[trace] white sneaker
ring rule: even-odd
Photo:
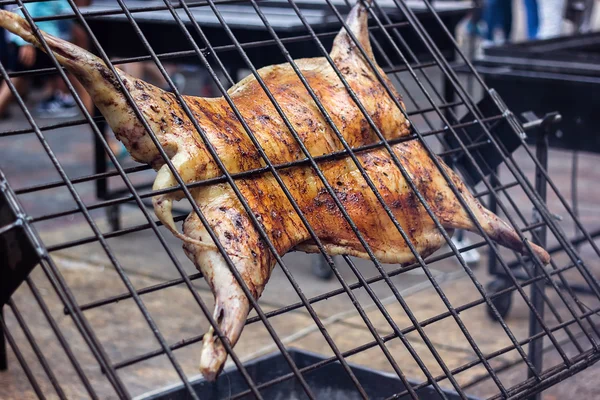
[[[466,263],[471,266],[477,265],[481,259],[481,255],[477,249],[472,249],[461,253],[462,256]],[[473,244],[468,237],[463,235],[462,241],[455,237],[452,238],[452,242],[454,243],[458,250],[460,250]]]

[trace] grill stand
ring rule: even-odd
[[[536,129],[536,157],[539,162],[539,166],[536,165],[535,182],[535,187],[542,201],[546,201],[547,184],[542,169],[547,169],[548,155],[548,137],[554,134],[561,119],[560,115],[556,113],[547,114],[543,119],[537,119],[534,113],[525,113],[524,116],[527,121],[524,125],[525,129]],[[496,293],[511,286],[504,272],[497,268],[496,258],[491,256],[488,263],[488,272],[497,278],[486,286],[489,293]],[[541,317],[544,317],[544,300],[543,300],[546,282],[539,280],[531,286],[531,301]],[[533,340],[529,348],[529,358],[538,374],[543,370],[543,340]],[[494,298],[493,302],[503,318],[507,315],[512,305],[512,293],[510,292],[505,295]],[[542,247],[546,247],[546,228],[543,224],[537,231],[533,241]],[[536,335],[541,332],[542,328],[536,318],[531,314],[529,324],[529,337]],[[589,293],[587,289],[576,286],[569,286],[572,290],[578,292]],[[496,211],[497,207],[496,200],[492,198],[489,205],[491,210]],[[542,273],[539,266],[533,265],[533,274],[537,276]],[[542,220],[534,208],[534,219],[537,223]],[[529,398],[533,400],[541,400],[541,392]],[[511,269],[521,267],[520,261],[510,265]],[[561,249],[549,249],[550,254],[555,253]],[[575,246],[580,241],[576,238],[571,241]],[[520,279],[527,280],[527,276],[515,275]],[[533,372],[528,370],[528,378],[534,377]],[[492,185],[496,186],[500,183],[494,178]],[[493,319],[493,313],[489,310],[489,314]],[[594,238],[598,232],[593,232]]]
[[[548,160],[548,136],[555,127],[556,122],[560,121],[560,116],[557,114],[548,114],[542,121],[537,133],[536,152],[536,156],[542,168],[546,171]],[[529,357],[536,371],[540,374],[543,370],[543,339],[533,340],[529,347]],[[542,319],[544,318],[544,302],[543,295],[545,288],[545,281],[538,281],[531,286],[531,301]],[[539,166],[536,165],[535,184],[536,191],[538,192],[542,201],[546,204],[547,194],[547,188],[546,181]],[[534,237],[534,242],[542,247],[546,247],[546,227],[542,224]],[[535,335],[543,330],[537,319],[531,316],[529,323],[529,332],[530,336]],[[532,262],[534,274],[542,273],[541,267]],[[534,211],[534,220],[537,222],[543,220],[535,208]],[[541,400],[541,391],[530,398],[532,400]],[[533,378],[533,372],[528,370],[528,378]]]
[[[535,188],[543,202],[546,203],[547,191],[546,180],[542,171],[547,169],[548,155],[548,136],[554,134],[561,119],[559,113],[551,113],[540,119],[536,117],[534,113],[525,113],[524,116],[527,121],[524,125],[525,129],[536,129],[536,157],[540,164],[536,165],[535,180]],[[497,267],[496,257],[490,255],[488,263],[488,270],[491,275],[497,277],[485,287],[492,294],[508,288],[511,284],[502,270]],[[541,280],[531,285],[531,301],[542,319],[544,316],[544,294],[546,282]],[[543,372],[543,339],[533,340],[530,345],[528,355],[537,373]],[[512,292],[508,292],[506,295],[497,297],[492,301],[503,318],[507,315],[512,305]],[[534,235],[533,242],[546,248],[546,228],[543,224]],[[529,333],[530,337],[542,332],[542,328],[539,322],[534,316],[530,314],[529,327]],[[489,204],[490,210],[496,213],[497,207],[496,199],[492,197]],[[496,167],[492,176],[492,184],[495,188],[500,184],[496,178],[498,171]],[[541,268],[533,263],[533,275],[536,276],[542,273]],[[534,208],[534,221],[541,223],[542,219]],[[531,396],[529,400],[541,400],[541,392]],[[520,267],[522,263],[518,262],[509,266],[513,268]],[[534,373],[528,369],[528,378],[535,377]],[[488,308],[488,314],[495,319],[493,313]],[[519,277],[525,279],[529,277]]]

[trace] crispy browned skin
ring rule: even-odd
[[[45,35],[59,62],[73,73],[89,92],[119,140],[123,142],[135,160],[150,164],[159,171],[154,187],[157,190],[175,186],[176,181],[150,137],[126,101],[113,74],[100,59],[78,47],[49,35]],[[202,180],[220,175],[220,171],[199,134],[176,99],[174,95],[118,70],[120,76],[177,170],[186,183]],[[259,73],[300,137],[314,156],[326,154],[343,147],[289,63],[260,68]],[[185,101],[229,172],[234,173],[265,165],[249,137],[224,98],[205,98],[184,96]],[[336,39],[331,56],[375,123],[387,139],[408,135],[409,131],[408,121],[385,91],[373,72],[358,53],[346,33],[342,32]],[[246,122],[272,162],[279,163],[304,158],[303,154],[294,138],[254,77],[250,75],[227,91]],[[339,130],[352,146],[372,142],[377,137],[325,57],[296,60],[298,66]],[[178,235],[171,214],[172,201],[181,199],[182,193],[153,197],[156,214],[163,223]],[[3,12],[1,24],[12,32],[37,45],[37,40],[33,35],[26,21],[12,13]],[[371,55],[371,49],[366,28],[367,12],[359,6],[347,22]]]
[[[148,135],[127,104],[115,78],[101,60],[71,44],[46,35],[47,40],[61,64],[74,73],[86,88],[116,134],[136,160],[152,165],[158,172],[154,189],[164,189],[177,184]],[[192,190],[195,200],[254,297],[259,298],[270,276],[275,260],[229,185],[219,184]],[[185,183],[219,176],[220,172],[202,139],[173,95],[119,71],[120,76]],[[184,241],[184,251],[203,273],[215,296],[215,317],[223,334],[235,346],[250,309],[250,303],[196,214],[192,213],[185,221],[182,235],[177,231],[171,216],[172,201],[182,198],[180,193],[154,196],[155,211],[160,220]],[[388,263],[407,263],[414,260],[413,254],[350,158],[344,158],[318,164],[336,195],[379,260]],[[358,158],[385,201],[421,256],[425,257],[444,245],[443,238],[385,149],[359,153]],[[347,254],[368,258],[366,252],[315,172],[309,167],[293,167],[281,171],[281,177],[310,224],[330,254]],[[344,148],[291,67],[287,63],[259,69],[259,73],[311,154],[316,157]],[[267,173],[235,182],[280,255],[294,249],[310,252],[318,251],[307,230],[272,175]],[[331,57],[383,135],[389,139],[409,135],[409,124],[343,29],[335,40]],[[264,162],[224,98],[210,99],[184,96],[186,102],[225,166],[232,173],[264,166]],[[276,164],[303,159],[304,154],[254,77],[249,76],[227,91],[246,122],[272,162]],[[378,138],[325,58],[296,60],[298,66],[345,139],[353,147],[371,143]],[[479,233],[422,145],[413,141],[393,146],[395,153],[446,230],[465,229]],[[479,204],[452,171],[444,166],[488,236],[503,245],[527,255],[526,246],[508,225]],[[224,347],[211,328],[204,337],[200,368],[207,379],[215,379],[227,357]],[[367,29],[367,11],[358,4],[348,16],[347,24],[374,62]],[[37,45],[28,24],[13,14],[0,11],[0,25]],[[543,249],[531,244],[538,257],[547,264],[549,256]]]

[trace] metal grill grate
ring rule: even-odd
[[[125,377],[129,368],[155,359],[171,365],[190,398],[198,398],[189,372],[182,367],[178,350],[202,341],[202,331],[170,343],[144,297],[186,287],[201,315],[222,336],[210,308],[194,286],[203,274],[190,272],[177,256],[181,253],[146,206],[153,196],[182,190],[191,210],[200,218],[257,314],[246,320],[246,326],[260,323],[289,366],[289,373],[259,383],[227,340],[222,342],[247,386],[229,398],[262,397],[266,389],[287,380],[297,380],[307,398],[318,398],[306,376],[338,361],[360,399],[370,396],[346,358],[377,348],[406,389],[388,398],[418,398],[418,390],[429,386],[440,398],[450,398],[444,383],[466,400],[470,387],[491,379],[496,399],[529,397],[595,363],[599,356],[595,320],[600,287],[590,268],[600,254],[593,237],[577,218],[547,173],[546,138],[554,117],[524,125],[540,137],[536,154],[525,144],[523,126],[479,76],[460,49],[442,18],[448,7],[446,2],[375,1],[368,7],[371,42],[379,62],[403,96],[413,129],[410,136],[387,141],[329,55],[328,45],[344,23],[352,1],[225,1],[169,2],[131,6],[119,0],[103,9],[80,9],[70,0],[72,15],[35,19],[23,8],[24,17],[30,24],[50,19],[75,19],[87,32],[93,47],[122,87],[127,87],[113,66],[145,60],[155,64],[222,171],[219,177],[186,185],[128,90],[122,89],[127,101],[176,179],[178,187],[153,191],[139,179],[151,166],[122,166],[104,137],[104,117],[90,114],[53,55],[53,67],[10,74],[0,65],[2,78],[59,73],[74,97],[84,118],[42,125],[34,117],[12,84],[8,84],[29,124],[25,129],[0,130],[0,142],[9,143],[24,135],[35,135],[40,142],[39,157],[47,157],[61,178],[14,189],[7,182],[18,177],[0,173],[0,189],[7,201],[1,206],[15,215],[12,221],[0,220],[0,235],[18,230],[21,236],[14,242],[24,251],[37,252],[44,276],[23,277],[29,293],[8,300],[1,327],[8,343],[38,397],[71,397],[45,348],[36,344],[41,332],[31,329],[31,316],[21,308],[40,315],[83,386],[86,398],[131,397],[132,388]],[[234,191],[299,301],[266,311],[252,294],[194,199],[191,189],[226,182]],[[271,173],[340,284],[339,288],[310,297],[285,260],[280,255],[236,183],[239,179]],[[162,63],[191,57],[205,69],[258,150],[265,167],[230,174]],[[376,256],[322,172],[321,162],[349,157],[414,255],[415,262],[407,266],[386,267]],[[330,256],[281,177],[281,170],[299,166],[312,167],[370,258],[370,275],[351,256],[342,256],[343,263]],[[357,157],[371,149],[385,149],[450,248],[424,260]],[[272,57],[290,64],[345,149],[332,154],[313,157],[256,69]],[[484,239],[458,249],[391,146],[408,141],[420,142]],[[238,79],[232,60],[255,77],[302,150],[302,159],[279,165],[271,162],[226,90]],[[326,58],[379,140],[356,148],[349,145],[293,59],[300,50]],[[462,174],[480,189],[474,196],[502,214],[533,255],[527,235],[554,255],[547,269],[536,255],[532,258],[498,248],[481,226],[436,154],[466,173]],[[55,257],[90,245],[99,245],[127,291],[98,298],[79,298]],[[138,308],[156,341],[143,352],[114,361],[100,337],[104,330],[90,322],[89,313],[108,307],[112,310]],[[135,284],[121,254],[114,251],[114,239],[124,240],[143,231],[157,240],[178,276],[149,286]],[[305,310],[333,355],[309,366],[298,367],[272,321],[298,310]],[[70,177],[46,137],[71,127],[90,128],[97,146],[95,174]],[[373,339],[345,350],[329,332],[327,322],[315,307],[332,298],[346,295]],[[111,60],[95,33],[101,17],[119,17],[141,45],[142,55]],[[410,275],[412,270],[423,274],[445,310],[423,319],[416,315],[394,278]],[[470,362],[451,367],[425,328],[445,319],[452,320],[474,356]],[[167,14],[185,42],[185,50],[157,52],[140,24],[154,13]],[[486,352],[464,316],[479,306],[486,306],[509,343]],[[432,263],[456,262],[478,298],[457,304],[444,289]],[[252,11],[254,24],[260,23],[268,37],[246,41],[236,35],[224,15],[233,4]],[[502,275],[503,286],[494,290],[485,287],[461,254],[477,248],[488,250],[493,270]],[[531,316],[529,334],[518,338],[497,306],[514,292]],[[43,238],[44,223],[82,217],[92,235],[66,238]],[[36,200],[28,200],[30,207],[21,206],[22,199],[44,199],[56,189],[66,189],[75,204],[74,208],[36,215]],[[136,206],[143,220],[122,228],[113,221],[113,231],[98,223],[103,211],[112,212],[127,204]],[[422,382],[409,381],[402,360],[393,354],[388,345],[397,339],[423,374]],[[73,325],[66,328],[39,286],[49,282]],[[354,34],[349,35],[396,106],[402,109],[391,88]],[[383,284],[407,317],[405,328],[392,316],[378,289]],[[281,7],[300,24],[297,30],[274,27],[273,6]],[[507,384],[500,374],[516,364],[524,365],[528,375]],[[95,184],[100,198],[89,202],[80,195],[77,185]],[[435,363],[437,376],[409,336],[416,333]],[[219,29],[221,36],[208,37],[195,14],[202,9],[209,28]],[[582,236],[570,240],[560,226],[574,221]],[[99,365],[109,388],[97,378],[90,379],[89,363]],[[368,309],[376,309],[391,333],[383,334]],[[468,382],[456,380],[459,374],[480,367],[481,373]],[[553,349],[559,362],[549,366],[542,363],[542,353]],[[119,177],[125,189],[109,192],[107,181]],[[516,355],[511,363],[497,364],[496,359],[513,351]],[[535,185],[521,165],[526,161],[535,172]],[[546,185],[550,186],[554,209],[546,208]],[[315,28],[312,16],[321,14],[327,23]],[[46,394],[40,379],[49,381],[55,393]],[[512,157],[515,141],[525,161]],[[460,63],[467,72],[460,78],[454,69]],[[588,245],[585,261],[576,249]],[[35,31],[45,50],[51,50],[45,39]],[[23,0],[0,2],[23,7]],[[474,90],[465,90],[465,79],[470,79]],[[105,156],[116,168],[105,168]],[[145,389],[161,389],[149,381]],[[81,359],[87,351],[95,361]],[[442,42],[448,44],[444,52],[438,47]],[[566,221],[557,222],[556,213]],[[533,218],[525,215],[533,208]]]

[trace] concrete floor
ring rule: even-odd
[[[86,311],[85,316],[112,364],[158,349],[159,345],[135,303],[129,299]],[[126,292],[125,287],[103,249],[96,242],[50,253],[79,305]],[[153,232],[144,230],[108,240],[108,244],[134,287],[140,289],[178,278],[179,274]],[[206,331],[208,323],[188,289],[182,284],[144,295],[142,300],[167,343],[173,344],[196,337]],[[82,399],[89,397],[26,285],[13,295],[13,302],[22,314],[68,398]],[[33,134],[0,137],[0,166],[14,189],[57,180],[58,176]],[[101,400],[117,396],[69,316],[64,314],[62,302],[39,266],[30,276]],[[338,348],[342,352],[373,341],[373,336],[347,295],[342,294],[314,303],[314,310]],[[92,135],[88,128],[72,127],[46,131],[46,138],[69,177],[74,178],[92,173]],[[285,345],[332,357],[333,351],[306,309],[302,308],[268,319]],[[424,333],[449,370],[477,360],[477,356],[454,319],[446,318],[424,327]],[[166,356],[160,355],[117,371],[132,397],[181,382]],[[419,322],[448,310],[420,269],[394,276],[391,280]],[[454,258],[428,264],[436,280],[454,308],[481,298],[472,281]],[[598,156],[581,153],[579,184],[580,218],[588,229],[600,227]],[[511,344],[509,337],[499,324],[491,321],[483,304],[460,313],[461,320],[483,354],[491,353]],[[600,398],[600,366],[596,365],[545,391],[544,400],[572,398],[585,399]],[[92,231],[80,213],[34,224],[47,247],[91,235]],[[342,286],[337,280],[324,281],[314,276],[310,270],[317,257],[293,252],[283,259],[308,299]],[[29,215],[35,217],[71,209],[76,206],[65,187],[20,195],[19,200]],[[242,363],[278,350],[263,324],[259,322],[247,325],[235,350]],[[9,370],[0,373],[0,399],[27,399],[36,397],[13,351],[9,350]],[[276,267],[259,304],[265,313],[300,301],[281,268]],[[6,323],[46,396],[53,399],[57,396],[11,311],[5,307]],[[498,386],[490,379],[486,369],[479,364],[455,375],[455,380],[472,396],[485,398],[498,394]],[[525,380],[526,368],[515,350],[491,359],[491,367],[498,371],[502,384],[509,387]],[[424,373],[399,338],[386,342],[387,349],[407,377],[419,383],[425,379]],[[379,281],[370,286],[400,330],[413,324],[387,285]],[[551,150],[549,173],[563,195],[570,196],[570,153]],[[528,337],[529,311],[522,297],[516,294],[506,323],[517,340]],[[394,331],[363,288],[353,291],[378,334],[384,336]],[[394,371],[381,350],[376,346],[347,358],[349,362],[388,372]],[[434,377],[444,373],[421,335],[413,332],[405,337]],[[196,342],[174,351],[176,359],[189,379],[196,377],[200,344]],[[195,268],[184,255],[179,242],[161,227],[161,233],[187,274],[195,274]],[[548,202],[550,210],[564,218],[560,224],[570,237],[574,234],[573,225],[557,196],[550,192]],[[532,218],[532,206],[522,189],[514,188],[506,191],[529,222]],[[600,261],[590,245],[580,247],[581,258],[596,276],[600,275]],[[132,227],[145,222],[141,211],[131,205],[123,208],[123,227]],[[515,152],[516,161],[529,178],[533,180],[533,163],[524,149]],[[77,191],[88,206],[97,202],[93,183],[76,184]],[[569,320],[568,308],[551,287],[547,293],[559,316]],[[28,126],[16,108],[13,118],[0,124],[0,132]],[[559,364],[562,360],[550,342],[545,339],[545,368]],[[195,289],[210,310],[213,296],[202,279],[193,281]],[[564,330],[558,330],[556,337],[569,358],[579,351],[568,339]],[[372,263],[355,259],[358,269],[366,278],[379,275]],[[350,285],[358,279],[341,258],[336,261],[344,280]],[[486,255],[474,270],[477,281],[484,285],[491,280],[485,268]],[[103,209],[90,211],[93,218],[103,232],[110,232]],[[590,343],[580,329],[573,327],[572,332],[583,349],[590,349]],[[144,172],[129,175],[135,183],[151,181],[154,173]],[[579,296],[585,307],[594,309],[599,303],[590,296]],[[572,270],[563,275],[571,282],[582,283],[581,274]],[[408,92],[419,93],[416,84],[403,75]],[[514,180],[504,167],[500,172],[503,184]],[[558,267],[567,265],[569,261],[564,255],[555,255]],[[558,323],[547,309],[545,321],[550,327]],[[188,78],[190,94],[198,91],[198,82]],[[417,104],[407,104],[407,108],[424,107],[422,96],[416,96]],[[439,74],[433,70],[425,70],[435,83],[439,83]],[[111,187],[123,187],[119,178],[110,178]],[[505,261],[513,260],[512,253],[501,251]],[[427,130],[424,119],[416,119],[415,123]],[[445,388],[452,388],[446,378],[439,383]],[[227,398],[229,393],[215,393],[217,398]],[[58,121],[39,119],[41,125]],[[398,266],[385,265],[387,271],[395,270]],[[550,234],[549,247],[557,242]],[[125,160],[125,166],[136,165],[130,160]]]

